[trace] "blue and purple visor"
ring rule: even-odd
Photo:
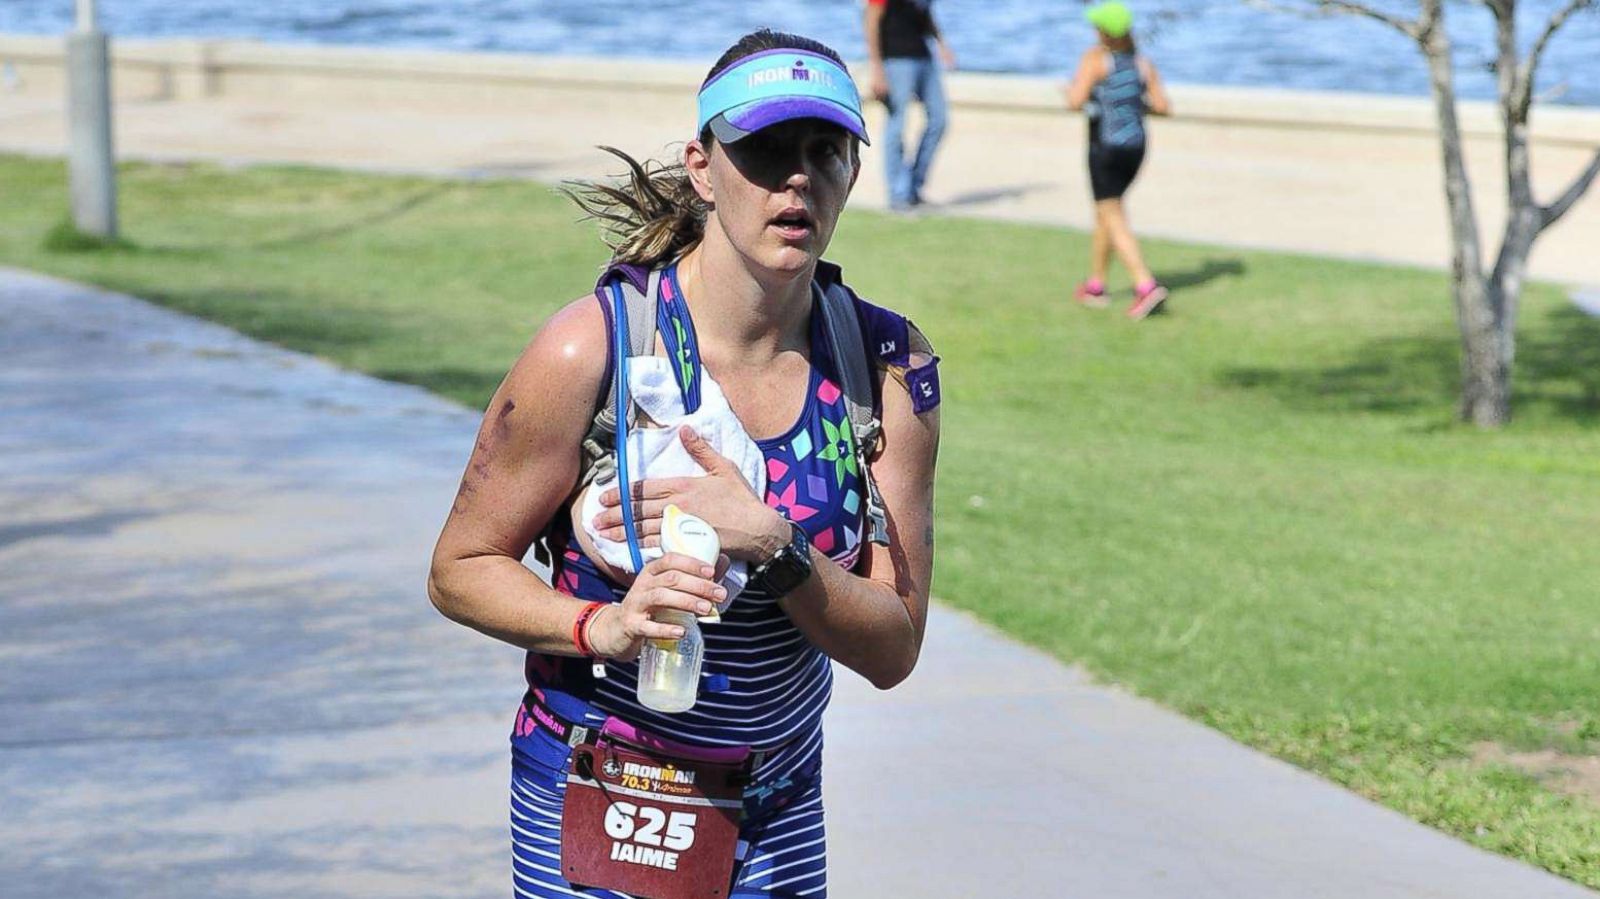
[[[803,50],[777,49],[754,54],[725,69],[703,86],[699,92],[697,134],[709,127],[717,140],[731,143],[768,126],[798,118],[818,118],[837,124],[870,145],[862,114],[859,95],[852,79],[841,65],[822,55]]]

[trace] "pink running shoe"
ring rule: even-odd
[[[1081,283],[1074,292],[1074,300],[1085,307],[1098,309],[1107,307],[1109,302],[1106,296],[1104,282],[1097,278],[1091,278]]]
[[[1129,309],[1127,314],[1130,319],[1139,320],[1157,312],[1168,297],[1168,290],[1157,282],[1152,280],[1135,287],[1135,302]]]

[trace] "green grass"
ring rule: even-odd
[[[1600,749],[1600,584],[1595,562],[1600,519],[1600,329],[1544,285],[1527,292],[1520,338],[1515,425],[1493,434],[1455,424],[1456,337],[1443,275],[1433,272],[1153,241],[1147,253],[1176,288],[1171,314],[1138,325],[1063,302],[1086,251],[1084,236],[1059,229],[959,220],[901,220],[852,212],[831,253],[865,295],[909,313],[931,334],[945,359],[944,450],[941,457],[937,594],[1026,641],[1437,827],[1592,886],[1600,886],[1600,808],[1510,769],[1468,764],[1474,741],[1590,754]],[[549,188],[525,183],[463,183],[285,168],[126,167],[121,185],[127,245],[73,252],[45,250],[47,234],[63,217],[63,169],[57,162],[0,157],[0,261],[121,289],[383,377],[415,383],[479,408],[541,318],[590,286],[604,255],[594,235]]]

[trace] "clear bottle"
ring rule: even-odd
[[[656,711],[674,713],[689,710],[696,701],[703,658],[704,643],[695,616],[687,612],[659,611],[654,616],[657,621],[682,626],[685,630],[684,636],[676,640],[647,640],[640,653],[637,698],[641,704]]]
[[[646,640],[639,656],[637,699],[642,705],[657,711],[673,713],[689,710],[696,702],[704,650],[704,642],[695,615],[688,612],[661,610],[652,616],[658,622],[677,625],[685,630],[684,636],[675,640]],[[664,510],[662,529],[662,547],[664,551],[688,555],[714,566],[720,554],[720,545],[714,531],[703,521],[682,511],[673,504]]]

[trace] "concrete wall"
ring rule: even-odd
[[[114,41],[116,91],[119,98],[134,100],[186,100],[213,97],[285,99],[301,95],[326,100],[376,102],[423,108],[474,106],[515,107],[555,93],[593,95],[598,103],[622,89],[633,99],[641,93],[659,93],[665,102],[689,104],[684,87],[704,76],[703,65],[676,62],[272,44],[227,40],[127,40]],[[1429,99],[1346,93],[1175,85],[1170,90],[1185,122],[1271,129],[1407,133],[1431,133],[1436,129]],[[948,81],[953,107],[1060,116],[1059,83],[1038,77],[955,72]],[[10,66],[19,81],[12,89],[23,94],[63,92],[63,42],[60,38],[0,34],[0,66]],[[1586,147],[1600,145],[1600,110],[1542,106],[1535,118],[1534,144]],[[1469,138],[1497,135],[1497,115],[1490,103],[1462,103],[1462,121]]]

